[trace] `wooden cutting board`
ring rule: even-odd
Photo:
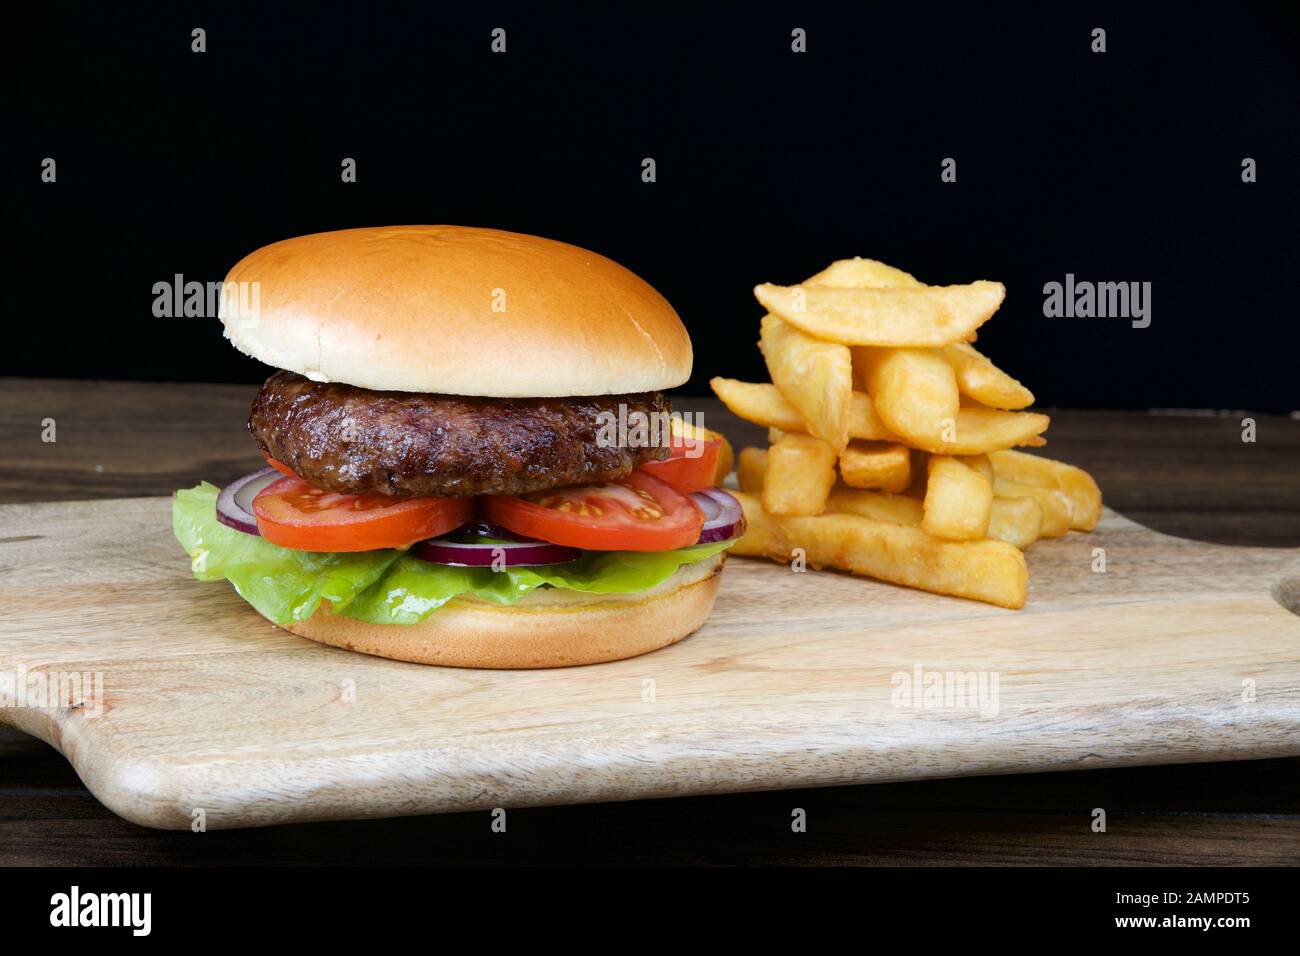
[[[0,693],[12,699],[15,681],[86,674],[81,707],[0,707],[0,717],[64,752],[91,791],[114,812],[143,825],[187,829],[197,817],[209,828],[1015,772],[1300,755],[1300,617],[1300,551],[1210,546],[1157,534],[1108,511],[1097,533],[1038,543],[1030,551],[1031,597],[1025,610],[1014,612],[829,572],[804,572],[746,558],[729,561],[713,618],[695,636],[656,653],[616,663],[560,670],[500,672],[432,668],[357,655],[297,638],[263,621],[226,583],[197,583],[171,533],[167,498],[0,506]],[[949,674],[975,675],[967,699],[931,689]],[[1105,549],[1105,573],[1095,571],[1095,547]]]

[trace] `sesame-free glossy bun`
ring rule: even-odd
[[[333,613],[325,602],[309,620],[288,624],[287,631],[339,648],[414,663],[476,668],[513,669],[560,667],[613,661],[654,651],[687,637],[705,622],[715,601],[726,552],[680,568],[674,576],[650,591],[626,595],[589,594],[558,589],[537,589],[509,607],[478,599],[453,599],[416,625],[369,624]]]
[[[558,397],[659,391],[680,385],[689,377],[693,358],[689,336],[672,306],[644,280],[607,258],[567,243],[490,229],[442,225],[365,228],[314,234],[281,241],[251,252],[230,271],[226,283],[258,283],[255,310],[250,295],[223,297],[221,315],[227,336],[237,348],[267,364],[321,381],[341,382],[368,389],[494,397]]]

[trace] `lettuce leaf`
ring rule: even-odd
[[[683,565],[707,559],[735,542],[698,545],[666,552],[585,552],[572,563],[507,569],[497,573],[488,568],[465,568],[433,564],[392,549],[352,553],[325,553],[297,551],[276,546],[262,538],[231,529],[216,520],[215,503],[220,490],[205,481],[194,488],[178,491],[173,498],[173,534],[191,558],[193,574],[201,581],[228,579],[239,594],[267,618],[279,624],[308,619],[326,599],[336,612],[370,623],[414,624],[462,593],[508,606],[543,585],[591,593],[632,593],[651,589],[672,576]]]

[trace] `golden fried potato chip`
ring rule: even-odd
[[[935,455],[927,462],[928,472],[922,527],[929,535],[949,540],[976,540],[986,537],[990,520],[993,495],[992,484],[982,474],[953,458]]]
[[[744,447],[740,453],[737,464],[737,482],[741,491],[753,494],[761,494],[767,467],[768,450],[752,447]]]
[[[937,593],[974,599],[1009,608],[1021,608],[1027,599],[1028,571],[1023,553],[1011,544],[996,540],[947,541],[929,536],[919,527],[849,514],[828,513],[817,516],[778,516],[765,512],[757,497],[741,492],[736,495],[744,511],[748,529],[730,552],[738,556],[761,556],[780,562],[790,561],[798,548],[813,568],[831,567]]]
[[[820,272],[806,280],[802,286],[824,286],[850,288],[894,287],[922,287],[922,283],[908,273],[879,261],[857,257],[851,259],[838,260]]]
[[[885,427],[909,445],[935,451],[945,451],[944,437],[955,431],[960,398],[953,369],[932,349],[860,348],[853,349],[853,360],[860,379]]]
[[[991,459],[988,454],[973,454],[971,455],[960,455],[952,457],[983,475],[992,484],[995,474]]]
[[[755,287],[755,296],[769,312],[818,339],[850,345],[904,347],[939,346],[962,342],[997,310],[1006,292],[1001,283],[981,281],[966,285],[953,286],[883,287],[849,288],[816,285],[783,287],[767,283]]]
[[[1037,499],[1031,496],[1008,498],[994,495],[988,531],[989,538],[1005,541],[1024,550],[1040,537],[1043,518],[1043,511]]]
[[[710,381],[711,388],[729,409],[740,418],[768,427],[773,427],[788,431],[808,431],[807,425],[800,413],[775,386],[769,383],[754,383],[714,376]],[[867,393],[853,390],[850,399],[848,422],[848,434],[851,439],[888,440],[894,438],[877,415]]]
[[[1015,446],[1039,446],[1046,443],[1041,436],[1051,422],[1049,416],[1040,413],[1007,411],[973,406],[963,406],[958,410],[953,429],[940,435],[940,443],[927,447],[917,444],[930,452],[952,455],[972,455],[990,453]]]
[[[939,353],[953,368],[960,392],[984,405],[999,409],[1022,409],[1033,404],[1034,396],[1026,387],[994,365],[988,358],[966,343],[956,343],[940,348]]]
[[[991,456],[995,470],[999,476],[1024,484],[1059,489],[1071,500],[1071,529],[1089,531],[1096,527],[1102,512],[1102,497],[1096,481],[1083,469],[1056,460],[1021,452],[1008,450],[996,452]]]
[[[852,514],[901,524],[920,525],[923,515],[923,503],[916,498],[882,491],[854,488],[841,484],[832,488],[826,504],[826,511],[835,513]]]
[[[1040,537],[1051,538],[1064,536],[1070,529],[1072,521],[1072,505],[1070,499],[1060,490],[1015,482],[998,475],[994,482],[995,495],[1009,498],[1030,496],[1037,500],[1042,510],[1042,519]]]
[[[849,412],[852,392],[852,368],[849,350],[845,346],[819,340],[771,315],[762,319],[760,346],[774,384],[799,413],[811,434],[828,442],[837,454],[847,445]]]
[[[896,443],[855,441],[839,455],[839,470],[843,482],[852,487],[866,489],[878,489],[889,492],[900,492],[907,488],[911,480],[910,451],[906,446]]]
[[[828,494],[835,481],[835,453],[827,442],[799,431],[786,434],[768,450],[762,497],[763,506],[769,513],[777,515],[817,515],[824,509]]]

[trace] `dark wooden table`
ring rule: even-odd
[[[490,833],[488,814],[477,813],[196,834],[145,830],[116,817],[94,800],[56,750],[10,729],[0,727],[0,862],[11,864],[448,863],[1155,864],[1279,864],[1300,862],[1300,759],[993,777],[511,811],[509,840]],[[253,386],[77,382],[0,379],[0,503],[162,495],[203,478],[222,484],[261,463],[243,427]],[[1054,411],[1048,453],[1084,466],[1096,476],[1111,507],[1162,532],[1226,544],[1300,547],[1300,419],[1256,415],[1256,442],[1242,442],[1242,414]],[[736,444],[762,442],[761,430],[734,419],[710,399],[682,399],[678,408],[705,411],[706,422],[727,432]],[[805,807],[810,823],[807,834],[790,833],[790,807]],[[1091,832],[1091,810],[1107,810],[1107,833]],[[57,442],[41,441],[45,419],[54,419]]]

